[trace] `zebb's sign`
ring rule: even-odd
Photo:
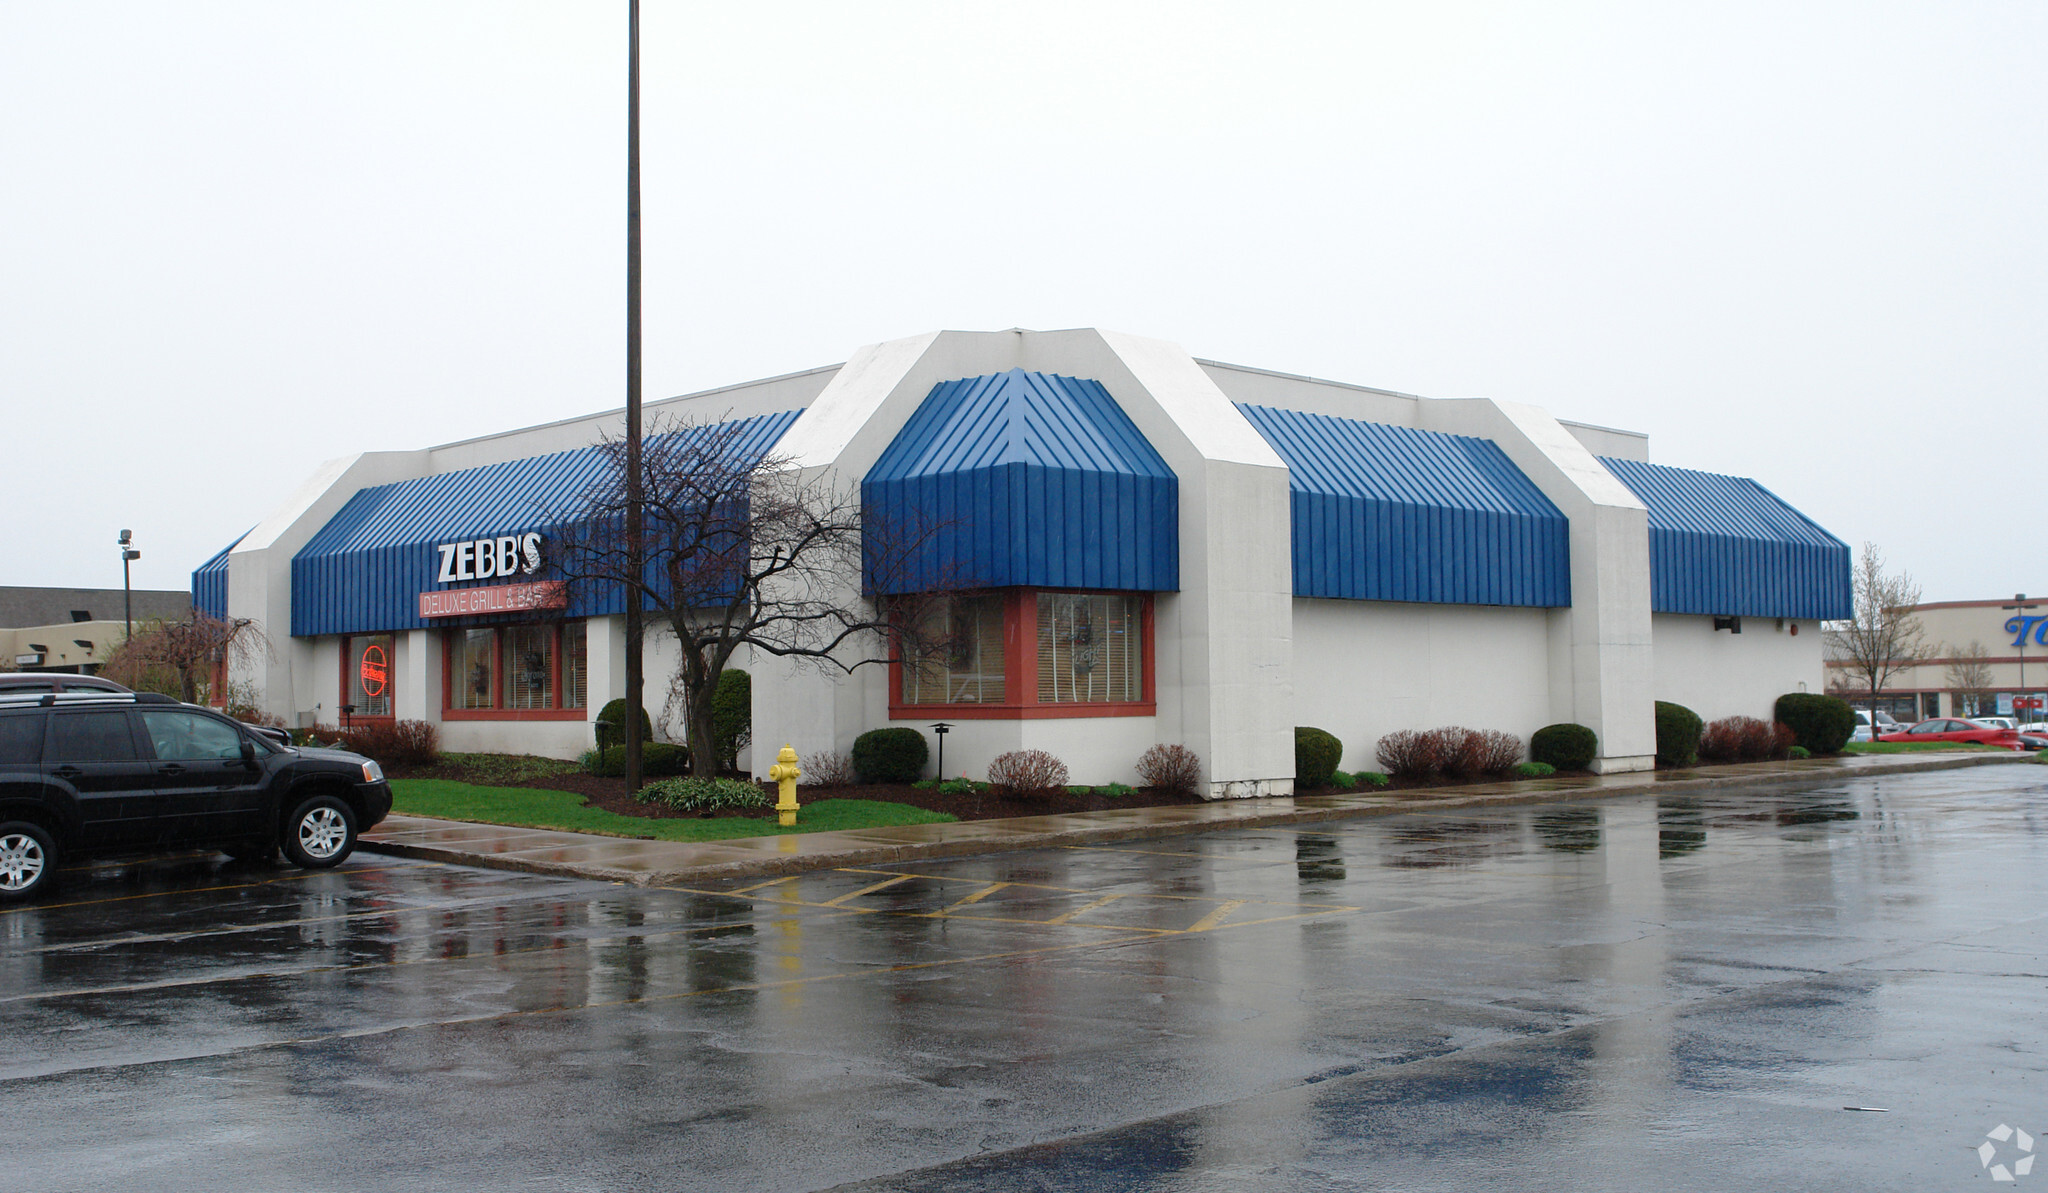
[[[542,565],[542,536],[536,532],[436,545],[440,560],[437,582],[446,583],[535,573]]]
[[[437,545],[440,583],[506,578],[538,572],[543,564],[543,535],[532,533],[491,537]],[[566,608],[567,586],[559,581],[541,581],[422,592],[418,594],[420,618],[470,616]]]

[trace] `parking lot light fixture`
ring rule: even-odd
[[[2040,607],[2040,602],[2028,603],[2024,592],[2015,595],[2015,604],[2000,606],[2001,611],[2012,611],[2016,614],[2014,620],[2020,622],[2015,644],[2018,648],[2018,684],[2017,695],[2023,697],[2027,694],[2024,676],[2024,647],[2027,625],[2024,619],[2026,611]],[[2009,629],[2012,622],[2007,622]]]

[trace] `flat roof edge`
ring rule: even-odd
[[[625,408],[621,406],[582,414],[542,423],[430,446],[424,450],[434,452],[552,428],[589,420],[623,414]],[[845,362],[838,363],[771,376],[655,400],[644,405],[659,406],[675,402],[708,397],[762,385],[840,370]]]

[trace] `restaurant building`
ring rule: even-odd
[[[1435,399],[1197,359],[1171,343],[1093,329],[1047,332],[936,332],[866,347],[842,364],[648,404],[650,414],[732,424],[742,442],[857,497],[877,524],[924,516],[940,528],[890,580],[847,575],[848,594],[879,601],[942,574],[972,585],[941,609],[953,647],[942,658],[836,676],[769,657],[736,659],[753,674],[753,769],[764,772],[777,746],[844,751],[868,728],[947,722],[946,770],[978,776],[1000,752],[1041,747],[1067,762],[1077,783],[1133,782],[1138,755],[1157,742],[1195,749],[1216,797],[1291,792],[1294,726],[1319,725],[1346,742],[1345,768],[1368,769],[1382,734],[1452,724],[1527,734],[1561,720],[1596,730],[1602,771],[1648,769],[1654,760],[1653,701],[1676,700],[1707,716],[1766,715],[1780,693],[1823,689],[1820,621],[1849,615],[1848,547],[1752,480],[1652,464],[1646,435],[1561,421],[1537,407],[1487,399]],[[324,463],[288,501],[193,574],[198,606],[263,624],[278,650],[248,674],[269,710],[301,725],[380,716],[437,723],[446,749],[573,756],[591,745],[596,710],[623,691],[623,608],[617,595],[552,582],[547,517],[600,473],[600,436],[621,433],[622,413],[613,411],[431,448],[364,453]],[[656,627],[649,636],[650,707],[675,667],[674,640]]]

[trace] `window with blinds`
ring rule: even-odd
[[[999,594],[934,601],[918,622],[917,640],[929,648],[902,667],[902,701],[907,704],[1002,704],[1005,697],[1004,612],[1005,598]]]
[[[1144,699],[1141,631],[1142,597],[1108,594],[1038,593],[1036,597],[1037,703],[1136,703]]]

